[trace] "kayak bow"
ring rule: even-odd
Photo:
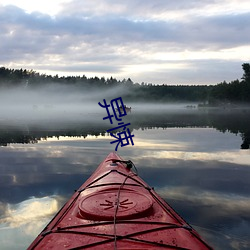
[[[174,211],[172,207],[168,204],[132,170],[134,164],[130,161],[125,161],[115,153],[110,153],[91,176],[74,194],[71,198],[37,237],[28,249],[116,249],[144,249],[142,250],[151,249],[212,249],[189,224]]]

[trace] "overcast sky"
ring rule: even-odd
[[[80,75],[106,77],[112,76],[121,80],[129,77],[136,83],[146,82],[156,84],[215,84],[224,80],[229,81],[241,78],[243,73],[241,65],[245,62],[250,62],[250,0],[128,0],[124,1],[110,0],[45,0],[41,1],[27,0],[0,0],[0,67],[31,69],[41,73],[64,75]]]

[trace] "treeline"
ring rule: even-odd
[[[245,62],[242,66],[244,73],[241,79],[241,81],[237,79],[237,80],[232,81],[229,83],[225,82],[225,81],[221,83],[214,86],[211,90],[209,97],[209,102],[210,104],[214,104],[216,105],[222,103],[250,103],[250,64]]]
[[[227,104],[232,103],[230,104],[237,103],[250,103],[250,84],[242,81],[236,80],[229,83],[225,82],[225,81],[221,83],[216,85],[213,87],[209,96],[209,104],[213,105],[224,104],[222,103]]]
[[[105,89],[108,90],[117,87],[122,87],[121,96],[127,101],[151,101],[156,102],[187,101],[207,103],[210,105],[216,105],[228,103],[250,103],[250,64],[245,62],[242,66],[244,73],[241,80],[237,80],[227,83],[225,81],[216,85],[194,85],[190,86],[182,85],[154,85],[150,83],[134,83],[130,78],[121,80],[118,80],[112,77],[105,79],[106,78],[92,77],[88,78],[84,75],[80,76],[64,76],[60,77],[57,75],[54,76],[45,74],[41,74],[33,70],[19,69],[10,69],[3,67],[0,68],[0,87],[13,87],[34,88],[51,85],[52,83],[61,84],[78,88],[83,91],[88,91],[92,89],[97,89],[101,91]]]

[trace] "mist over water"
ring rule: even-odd
[[[242,143],[239,147],[246,149],[250,146],[250,133],[249,129],[250,119],[250,109],[214,109],[198,108],[198,103],[150,103],[146,100],[143,102],[128,101],[129,90],[123,86],[117,86],[111,89],[83,88],[62,84],[52,84],[41,87],[27,87],[23,86],[18,88],[0,89],[0,140],[1,145],[7,145],[10,143],[22,143],[36,142],[41,139],[45,139],[48,137],[71,136],[104,135],[108,129],[118,127],[118,121],[114,120],[112,125],[108,119],[103,120],[107,115],[106,109],[99,106],[99,102],[104,104],[104,98],[108,104],[115,98],[122,97],[124,105],[132,108],[132,111],[127,113],[127,116],[122,117],[122,121],[130,124],[130,131],[146,127],[150,128],[155,127],[159,128],[182,127],[210,127],[215,128],[222,132],[227,130],[242,137]],[[113,112],[110,106],[109,110],[111,114]]]
[[[30,89],[5,89],[0,92],[0,106],[1,120],[6,119],[28,121],[33,121],[46,119],[51,120],[63,119],[67,119],[67,117],[73,118],[77,118],[82,120],[85,115],[89,113],[93,113],[98,111],[97,103],[92,100],[96,98],[95,93],[81,93],[75,89],[70,89],[69,87],[61,86],[51,86],[53,87],[41,88],[32,90]]]
[[[102,117],[106,114],[106,110],[98,105],[98,102],[103,103],[103,99],[106,99],[107,103],[116,98],[128,93],[127,89],[123,87],[116,87],[110,90],[102,90],[94,89],[89,90],[63,85],[58,85],[55,84],[47,86],[32,89],[28,88],[20,88],[0,89],[0,122],[13,122],[13,124],[20,122],[32,123],[41,122],[71,121],[73,120],[80,121],[103,122]],[[167,104],[133,103],[127,103],[123,100],[124,104],[132,108],[133,112],[138,113],[150,112],[152,111],[157,112],[176,111],[185,109],[185,104]]]

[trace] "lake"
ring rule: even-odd
[[[197,107],[181,105],[140,105],[134,104],[131,112],[122,121],[130,123],[129,127],[133,138],[134,146],[130,145],[118,148],[118,154],[126,160],[131,159],[137,167],[139,175],[151,186],[189,223],[201,234],[208,243],[216,249],[250,249],[250,151],[249,147],[250,139],[250,109],[198,109]],[[108,120],[102,120],[106,113],[98,109],[87,109],[81,112],[73,109],[56,110],[49,106],[34,106],[15,115],[7,112],[0,119],[0,235],[1,249],[26,249],[37,235],[73,193],[91,174],[108,153],[115,150],[115,144],[109,144],[114,138],[105,132],[118,124],[111,125]]]

